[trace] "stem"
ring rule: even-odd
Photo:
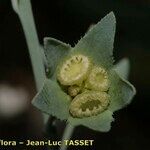
[[[22,25],[24,32],[27,44],[29,51],[34,76],[37,90],[39,91],[43,83],[46,76],[45,77],[44,59],[43,54],[43,50],[39,42],[39,41],[38,37],[34,20],[33,15],[31,4],[30,0],[11,0],[12,4],[12,6],[14,10],[18,15]],[[49,117],[47,114],[43,114],[44,122],[45,123],[46,123]]]
[[[70,139],[72,134],[73,134],[74,128],[75,127],[69,124],[67,124],[67,125],[64,132],[62,140],[63,145],[62,143],[60,150],[67,150],[67,145],[65,145],[64,140],[69,140]]]
[[[34,21],[33,16],[31,5],[31,4],[30,0],[10,0],[12,1],[12,5],[14,10],[18,15],[20,19],[21,23],[22,24],[26,39],[28,48],[29,50],[31,61],[32,66],[37,90],[39,90],[45,78],[45,72],[43,60],[42,53],[42,49],[40,45]]]

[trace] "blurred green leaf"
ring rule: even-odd
[[[123,59],[122,59],[115,65],[113,66],[115,67],[113,67],[116,72],[123,78],[128,79],[130,67],[130,64],[129,59],[125,58]]]

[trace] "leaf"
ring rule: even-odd
[[[130,64],[129,59],[125,58],[123,59],[122,59],[112,68],[123,78],[128,79],[130,67]]]
[[[106,111],[105,111],[102,113],[96,116],[95,116],[84,118],[80,119],[82,118],[74,118],[70,116],[68,120],[68,122],[74,126],[82,125],[94,130],[104,132],[108,132],[110,130],[111,126],[111,122],[114,120],[112,116],[112,112],[108,110]]]
[[[136,91],[133,85],[129,83],[129,82],[122,78],[113,70],[111,70],[110,81],[111,79],[111,86],[109,92],[109,94],[111,98],[111,102],[109,108],[110,111],[115,111],[120,109],[124,107],[131,102],[132,99],[136,93]]]
[[[60,41],[52,38],[47,37],[45,38],[44,39],[44,45],[45,53],[47,61],[48,66],[50,70],[50,78],[54,73],[55,71],[57,66],[61,59],[62,58],[68,53],[69,49],[71,49],[71,46]]]
[[[81,39],[73,49],[73,53],[82,53],[92,58],[94,63],[98,65],[100,65],[107,69],[109,69],[113,64],[113,56],[112,58],[113,52],[113,46],[115,33],[115,29],[116,21],[113,12],[111,12],[98,23],[92,27],[91,28],[83,38],[81,38]]]
[[[55,82],[48,79],[47,79],[44,84],[43,88],[41,90],[34,98],[32,102],[34,106],[35,106],[42,111],[50,115],[52,115],[56,117],[61,120],[67,119],[69,115],[69,108],[70,100],[70,96],[69,96],[62,91],[59,85]]]

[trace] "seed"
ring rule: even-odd
[[[64,62],[58,69],[57,76],[57,78],[62,85],[80,85],[86,78],[89,73],[89,72],[91,69],[91,63],[90,59],[86,56],[79,54],[78,55],[74,55],[69,58],[65,61]]]
[[[87,91],[89,92],[85,92],[78,95],[74,98],[70,105],[70,108],[69,109],[72,116],[75,117],[80,118],[93,116],[97,115],[101,113],[106,109],[107,109],[109,102],[109,95],[105,92],[91,91]],[[102,104],[105,103],[105,105]]]
[[[73,97],[75,97],[80,91],[81,89],[82,88],[76,85],[72,85],[74,86],[70,86],[68,89],[68,94]]]
[[[109,87],[109,82],[108,75],[105,69],[101,67],[93,67],[93,68],[90,73],[86,82],[85,87],[90,89],[102,91],[107,91]]]

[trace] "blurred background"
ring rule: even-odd
[[[98,0],[46,0],[31,0],[38,34],[41,44],[43,43],[43,37],[50,36],[71,44],[73,46],[87,30],[91,24],[97,23],[104,16],[111,11],[114,11],[117,19],[117,28],[114,49],[114,54],[116,62],[122,58],[127,57],[130,59],[131,67],[130,82],[134,84],[137,89],[137,94],[131,104],[127,107],[114,114],[115,120],[116,120],[112,125],[111,131],[107,133],[99,133],[88,129],[84,127],[77,127],[73,135],[72,139],[94,139],[95,141],[93,147],[86,147],[87,150],[97,150],[101,149],[110,150],[150,150],[150,67],[150,0]],[[41,113],[31,105],[30,101],[36,93],[35,85],[28,51],[23,31],[18,17],[12,9],[10,0],[0,0],[0,139],[12,139],[16,140],[29,139],[42,139],[46,137],[53,139],[61,139],[64,126],[65,125],[59,122],[58,123],[57,127],[49,124],[47,128],[49,134],[45,134],[45,128],[43,128],[42,117]],[[70,147],[69,150],[85,149],[85,147]],[[23,149],[23,147],[17,147],[14,149]],[[43,149],[43,147],[39,147],[35,149]],[[53,122],[53,117],[49,122]]]

